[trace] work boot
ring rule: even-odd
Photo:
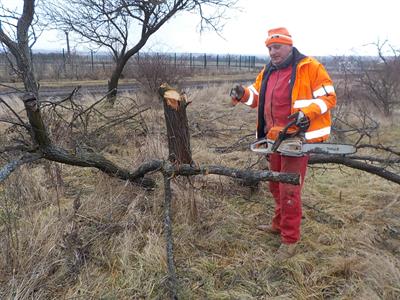
[[[274,256],[275,260],[278,261],[282,261],[287,259],[295,255],[297,243],[287,244],[282,243],[276,252]]]
[[[258,229],[260,230],[268,233],[271,234],[279,235],[280,234],[280,230],[273,227],[271,226],[273,225],[261,224],[263,225],[258,225],[257,228]]]

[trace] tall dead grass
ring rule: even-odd
[[[273,212],[273,201],[264,182],[255,190],[241,185],[231,179],[215,176],[197,176],[190,179],[178,178],[173,180],[173,213],[175,257],[179,283],[179,295],[181,299],[398,299],[400,295],[400,261],[399,257],[400,226],[399,187],[371,175],[347,168],[337,169],[309,168],[303,195],[304,215],[302,226],[302,238],[297,256],[282,263],[274,262],[273,255],[280,243],[279,237],[266,235],[256,230],[257,224],[269,222]],[[108,177],[95,170],[63,166],[61,170],[63,190],[58,197],[55,182],[41,163],[19,169],[1,186],[0,197],[1,224],[0,299],[167,299],[167,267],[163,226],[163,195],[162,180],[158,174],[153,174],[159,186],[153,191],[144,191],[137,186]],[[247,150],[248,141],[243,136],[254,132],[256,112],[243,106],[231,107],[227,96],[230,85],[187,91],[192,102],[188,108],[192,137],[193,160],[200,164],[219,164],[241,168],[252,167],[259,168],[258,157]],[[145,134],[124,126],[110,134],[112,143],[102,150],[108,157],[133,170],[146,160],[167,158],[166,140],[162,109],[158,108],[145,112],[143,116],[149,131]],[[400,138],[400,129],[392,127],[391,137]],[[132,96],[145,103],[144,96]],[[215,151],[223,147],[226,151]]]

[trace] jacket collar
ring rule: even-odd
[[[294,66],[298,66],[301,62],[301,64],[311,61],[309,60],[304,60],[305,58],[309,58],[303,54],[295,47],[293,47],[292,52],[289,56],[284,62],[277,66],[273,65],[270,61],[267,65],[267,69],[269,69],[272,71],[285,68],[291,65]]]
[[[300,62],[304,62],[302,60],[308,57],[306,56],[300,52],[299,51],[296,47],[293,47],[293,65],[298,65]]]

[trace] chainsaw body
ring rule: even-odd
[[[284,140],[276,147],[276,141],[268,139],[262,139],[251,144],[250,147],[253,152],[260,154],[267,155],[273,153],[279,153],[286,156],[298,157],[303,156],[307,154],[322,154],[341,155],[352,154],[356,152],[356,148],[352,145],[346,144],[324,143],[304,143],[304,139],[297,137],[292,137]]]
[[[254,152],[265,155],[273,153],[278,153],[287,156],[299,157],[308,154],[324,154],[341,155],[352,154],[356,152],[356,148],[352,145],[348,144],[322,143],[305,143],[304,132],[295,126],[295,120],[291,120],[285,127],[273,127],[268,133],[267,138],[259,140],[251,144],[250,148]]]

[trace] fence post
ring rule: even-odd
[[[241,69],[242,63],[242,57],[240,54],[239,59],[239,69]]]
[[[207,65],[207,57],[205,52],[204,54],[204,69],[206,69]]]
[[[94,70],[94,59],[93,50],[89,50],[91,51],[91,71],[93,74]]]
[[[218,70],[219,67],[219,56],[217,53],[216,60],[216,66]]]
[[[174,65],[176,69],[177,63],[177,55],[175,51],[174,56]]]
[[[64,48],[62,48],[62,52],[63,62],[63,68],[65,74],[66,72],[66,61],[65,52]]]
[[[230,69],[231,58],[229,54],[228,55],[228,68]]]

